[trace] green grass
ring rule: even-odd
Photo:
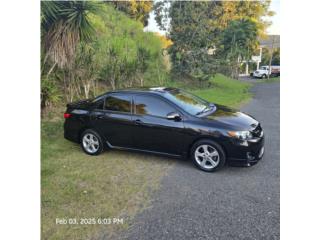
[[[63,139],[62,122],[42,121],[41,152],[41,193],[42,239],[94,239],[106,234],[110,237],[116,232],[127,227],[128,223],[137,212],[149,205],[150,194],[157,189],[162,178],[175,160],[151,155],[116,151],[107,151],[95,158],[84,154],[78,145]],[[98,225],[55,225],[56,218],[93,218],[124,218],[124,224]]]
[[[246,102],[251,99],[251,94],[249,90],[252,84],[243,82],[229,78],[221,74],[216,74],[214,78],[210,80],[212,87],[207,89],[191,90],[191,92],[211,102],[228,106],[233,107],[238,107],[242,104]]]
[[[107,234],[110,238],[127,227],[132,218],[140,211],[150,205],[150,196],[157,189],[162,178],[177,160],[156,156],[129,152],[113,151],[107,151],[95,158],[84,154],[79,145],[69,142],[63,138],[62,108],[58,108],[52,113],[47,113],[42,121],[41,128],[41,214],[42,218],[41,227],[42,239],[95,239]],[[251,85],[217,74],[211,81],[211,89],[191,89],[190,91],[209,101],[234,107],[250,99],[251,95],[248,91]],[[124,218],[125,224],[97,225],[56,225],[55,218],[81,218]]]

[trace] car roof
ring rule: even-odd
[[[159,95],[163,95],[163,96],[173,91],[179,91],[179,89],[178,88],[166,87],[142,87],[138,88],[128,88],[115,90],[107,92],[104,93],[96,97],[93,101],[94,102],[98,101],[102,98],[103,98],[107,95],[115,93],[151,93]]]
[[[108,95],[110,93],[149,93],[164,94],[175,90],[179,90],[178,88],[166,87],[141,87],[139,88],[129,88],[116,90],[109,92],[108,91]]]

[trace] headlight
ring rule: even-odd
[[[228,131],[228,134],[229,136],[237,138],[241,140],[247,140],[252,138],[252,135],[250,131]]]

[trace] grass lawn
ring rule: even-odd
[[[221,74],[216,74],[214,78],[210,80],[212,84],[212,88],[195,90],[191,90],[191,92],[211,102],[228,106],[234,107],[238,107],[242,104],[246,102],[251,99],[251,94],[249,90],[252,84],[243,82],[229,78]]]
[[[41,216],[41,229],[42,239],[96,239],[102,236],[112,236],[127,227],[136,213],[151,205],[150,196],[159,186],[161,180],[177,160],[151,155],[137,153],[116,151],[107,151],[99,156],[93,157],[84,154],[79,146],[64,139],[63,134],[63,122],[61,118],[54,116],[43,118],[41,126],[41,201],[42,205]],[[212,80],[212,88],[191,91],[209,101],[235,107],[244,102],[249,100],[251,95],[248,91],[251,85],[231,79],[219,74]],[[111,224],[103,225],[97,224],[78,224],[70,225],[56,224],[56,218],[77,218],[79,223],[81,218],[124,218],[124,224]]]
[[[63,139],[62,122],[56,122],[42,121],[41,149],[41,173],[42,231],[42,239],[95,239],[98,235],[107,234],[111,236],[117,230],[127,227],[129,220],[140,210],[148,206],[151,193],[158,188],[161,179],[175,160],[151,155],[118,151],[108,151],[96,157],[92,157],[83,153],[79,146]],[[56,218],[79,218],[124,218],[124,224],[96,225],[55,225]]]

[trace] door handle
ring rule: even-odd
[[[105,119],[105,115],[93,115],[92,118],[94,120],[100,120]]]
[[[135,122],[136,125],[141,125],[143,123],[140,119],[136,119]]]

